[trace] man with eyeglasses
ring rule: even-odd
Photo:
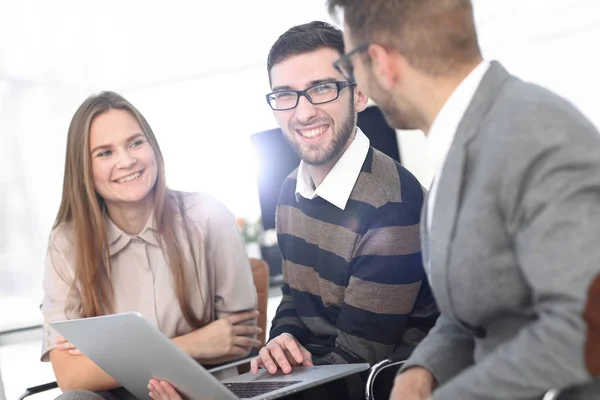
[[[279,37],[268,55],[268,71],[272,91],[266,99],[287,140],[301,159],[299,167],[283,182],[277,212],[278,241],[283,258],[283,298],[272,323],[269,341],[252,362],[252,371],[257,373],[259,366],[274,374],[279,370],[289,374],[294,366],[367,362],[373,364],[383,359],[399,348],[412,349],[434,324],[438,313],[423,270],[420,249],[419,222],[424,193],[417,179],[397,162],[371,147],[368,139],[357,126],[357,113],[366,107],[367,99],[351,79],[345,79],[331,64],[344,53],[342,31],[328,24],[317,21],[292,28]],[[335,398],[358,398],[364,391],[363,382],[348,382],[348,394],[337,392]]]

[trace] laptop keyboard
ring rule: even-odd
[[[224,385],[234,394],[241,399],[246,398],[250,398],[264,394],[298,383],[303,381],[269,381],[267,382],[247,382],[225,383]]]

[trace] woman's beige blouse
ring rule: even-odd
[[[257,301],[250,264],[234,216],[222,203],[207,194],[183,194],[189,227],[194,226],[201,236],[198,240],[193,240],[191,246],[181,246],[185,254],[191,302],[197,317],[201,319],[208,317],[211,321],[236,312],[255,309]],[[123,232],[107,217],[107,231],[112,268],[110,276],[113,286],[115,312],[138,311],[170,339],[193,331],[183,317],[176,295],[170,270],[162,251],[151,215],[143,231],[138,236],[131,236]],[[44,292],[42,311],[44,319],[42,349],[42,361],[49,361],[48,352],[56,347],[57,332],[49,326],[50,322],[81,317],[81,302],[76,290],[71,290],[75,269],[75,250],[70,225],[61,225],[51,232],[46,260],[43,284]],[[184,235],[180,215],[177,221],[178,235]],[[192,257],[197,261],[195,269]]]

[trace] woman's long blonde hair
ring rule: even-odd
[[[186,222],[185,211],[180,197],[168,190],[165,177],[164,160],[155,136],[146,120],[136,108],[119,94],[112,92],[103,92],[86,99],[76,111],[69,126],[67,144],[62,198],[59,210],[53,228],[65,223],[72,224],[76,256],[75,279],[71,290],[80,292],[82,317],[90,317],[113,313],[113,288],[109,278],[111,265],[106,228],[104,221],[107,211],[104,200],[95,190],[92,172],[90,149],[90,127],[95,117],[111,109],[126,110],[137,120],[155,154],[157,163],[157,180],[153,189],[155,227],[159,235],[161,246],[169,263],[175,287],[176,295],[185,320],[195,329],[205,324],[206,311],[202,321],[197,317],[190,304],[190,293],[186,282],[185,263],[182,248],[176,237],[176,215],[180,213],[187,241],[186,245],[191,246],[191,234]]]

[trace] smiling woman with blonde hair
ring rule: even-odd
[[[59,211],[49,241],[45,271],[43,304],[44,328],[42,360],[51,362],[64,398],[120,398],[132,396],[115,381],[52,329],[49,322],[137,310],[188,354],[203,364],[217,364],[246,356],[252,348],[261,344],[253,337],[261,331],[256,326],[256,296],[250,265],[234,217],[222,203],[206,194],[177,192],[167,188],[163,158],[157,141],[147,121],[133,105],[115,92],[104,92],[87,98],[76,112],[69,127],[62,199]]]

